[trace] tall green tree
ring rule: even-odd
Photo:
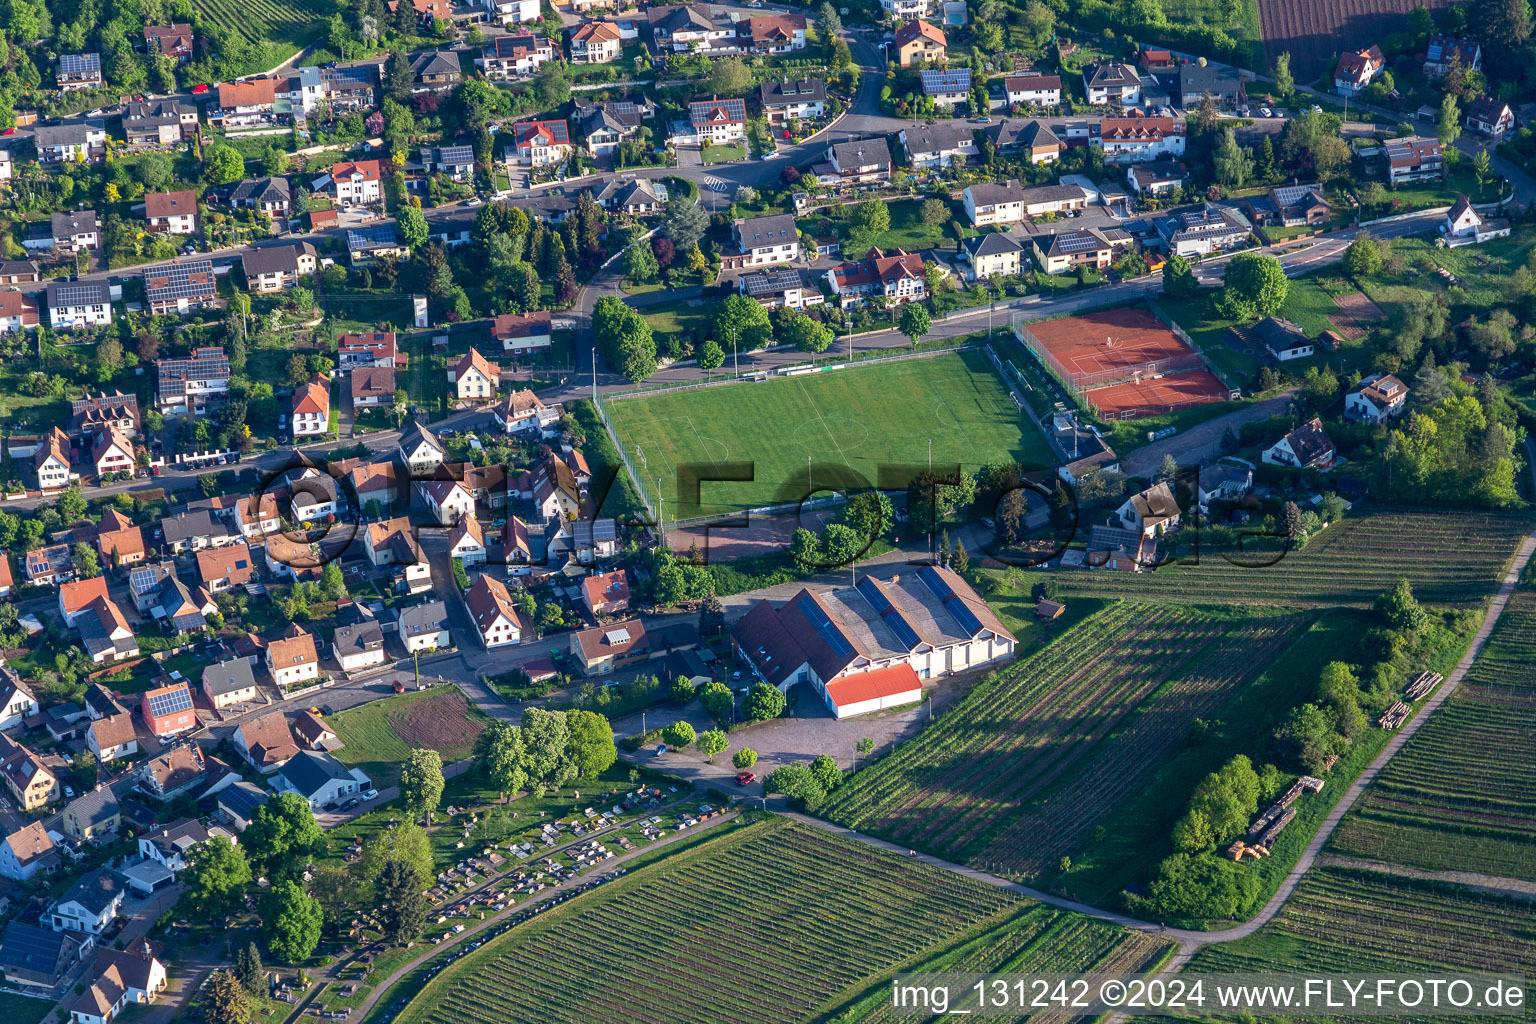
[[[401,768],[399,780],[400,798],[402,806],[413,818],[419,815],[430,825],[432,814],[440,803],[444,787],[442,756],[437,751],[427,748],[413,749]]]
[[[1224,277],[1224,285],[1215,298],[1216,311],[1223,317],[1234,320],[1252,320],[1276,315],[1284,303],[1288,292],[1289,282],[1279,261],[1273,256],[1254,253],[1241,253],[1234,257],[1227,266]]]
[[[1291,70],[1291,56],[1288,51],[1280,53],[1276,58],[1274,71],[1275,89],[1277,95],[1283,98],[1289,97],[1294,91],[1294,80]]]
[[[225,836],[215,836],[193,848],[190,870],[186,879],[189,899],[201,914],[211,917],[227,916],[238,910],[247,888],[253,880],[253,875],[244,849]]]
[[[595,778],[608,769],[618,759],[613,730],[609,721],[603,714],[584,710],[573,710],[566,713],[571,756],[582,778]]]
[[[250,996],[230,970],[217,968],[210,974],[201,994],[203,1013],[206,1024],[249,1024],[251,1017]]]
[[[232,972],[246,992],[253,996],[265,994],[267,989],[264,970],[259,950],[255,942],[251,941],[244,947],[236,952]]]
[[[254,812],[250,824],[242,834],[240,846],[252,863],[261,867],[263,873],[271,877],[285,877],[300,873],[324,842],[323,834],[307,801],[296,793],[282,793],[271,798]]]
[[[360,857],[354,866],[359,876],[370,881],[377,878],[386,864],[392,861],[402,861],[411,865],[422,877],[430,879],[436,876],[435,862],[430,840],[425,830],[412,819],[391,824],[365,842]]]
[[[917,302],[908,302],[903,306],[897,325],[900,333],[908,337],[915,348],[919,341],[930,331],[932,324],[931,318],[926,308]]]
[[[1459,108],[1456,99],[1453,95],[1448,94],[1443,97],[1436,123],[1436,131],[1437,137],[1442,146],[1448,148],[1454,143],[1461,133],[1461,118]]]
[[[415,866],[405,861],[393,860],[386,863],[378,878],[378,909],[384,940],[391,945],[405,945],[420,937],[424,929],[429,902],[425,892],[427,883]]]
[[[1241,188],[1251,175],[1253,168],[1253,161],[1248,151],[1237,143],[1234,130],[1227,126],[1220,134],[1214,159],[1215,174],[1218,182],[1231,188]]]
[[[522,732],[525,748],[524,762],[530,781],[555,789],[561,788],[575,780],[581,771],[571,755],[569,726],[566,713],[531,707],[524,710],[522,721]]]
[[[285,880],[276,884],[266,898],[262,915],[262,933],[269,952],[281,962],[296,964],[308,958],[319,943],[323,921],[323,912],[318,902],[293,880]]]
[[[497,789],[504,801],[527,786],[528,775],[523,765],[524,750],[521,732],[517,727],[505,722],[494,722],[483,731],[477,739],[476,758],[482,771]]]
[[[1186,299],[1194,295],[1199,286],[1188,260],[1176,253],[1170,253],[1164,265],[1162,273],[1162,285],[1163,293],[1174,299]]]

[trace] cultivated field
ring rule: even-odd
[[[964,352],[820,373],[608,402],[604,406],[647,490],[654,494],[659,480],[668,520],[799,501],[806,493],[807,472],[814,488],[875,486],[880,464],[927,465],[930,439],[933,466],[961,464],[968,472],[990,463],[1016,461],[1041,467],[1055,464],[1046,442],[1015,405],[982,352]],[[754,464],[752,482],[703,483],[699,503],[677,499],[676,466],[698,465],[700,477],[733,462]]]
[[[1147,960],[1147,945],[1110,927],[1082,942],[1073,918],[1058,924],[1054,912],[1033,916],[1034,903],[908,859],[857,845],[784,818],[746,827],[594,891],[489,943],[428,983],[396,1019],[402,1024],[500,1024],[504,1021],[582,1021],[669,1024],[805,1020],[887,983],[890,971],[1016,921],[1030,935],[1012,951],[1048,958],[1060,950],[1061,970],[1081,969],[1114,954],[1117,936],[1133,942]]]
[[[1334,296],[1334,302],[1342,312],[1327,317],[1341,336],[1347,339],[1357,339],[1364,336],[1368,328],[1380,322],[1384,315],[1382,310],[1372,299],[1360,292],[1350,292],[1344,295]]]
[[[1427,868],[1474,872],[1536,880],[1536,779],[1532,776],[1530,750],[1536,731],[1536,593],[1525,590],[1514,597],[1485,648],[1454,694],[1431,716],[1399,754],[1390,761],[1334,836],[1332,849],[1336,852]]]
[[[313,37],[322,30],[326,19],[333,11],[333,5],[319,0],[192,0],[193,6],[203,21],[216,25],[225,30],[245,37],[255,43],[287,44],[290,50],[297,48],[292,43]]]
[[[1534,903],[1378,873],[1313,867],[1275,918],[1253,935],[1236,942],[1208,945],[1197,952],[1186,970],[1205,972],[1325,972],[1355,974],[1393,974],[1434,977],[1445,968],[1531,977],[1536,971],[1536,944],[1529,940]],[[1393,1019],[1412,1022],[1448,1019],[1427,1013]],[[1509,1017],[1458,1017],[1462,1021],[1498,1021]]]
[[[930,727],[840,786],[824,814],[837,822],[1009,875],[1029,877],[1054,868],[1062,855],[1077,853],[1085,836],[1141,785],[1163,756],[1178,748],[1196,718],[1211,715],[1257,676],[1307,625],[1306,616],[1277,614],[1226,618],[1172,605],[1151,606],[1122,602],[1083,622],[1036,655],[984,683]]]
[[[1263,39],[1271,63],[1282,52],[1291,52],[1292,69],[1299,84],[1306,84],[1322,73],[1332,71],[1334,55],[1352,47],[1363,47],[1405,28],[1405,16],[1414,6],[1424,6],[1434,10],[1447,6],[1450,0],[1258,0]]]
[[[379,790],[396,784],[399,768],[412,749],[427,748],[437,750],[446,764],[468,757],[489,719],[470,705],[458,687],[439,687],[381,699],[328,717],[327,721],[346,745],[334,755],[348,766],[362,768]]]
[[[1062,572],[1057,578],[1066,592],[1153,599],[1197,599],[1201,602],[1267,604],[1286,606],[1368,605],[1400,578],[1408,578],[1421,601],[1462,606],[1476,605],[1490,595],[1531,522],[1528,513],[1440,510],[1429,512],[1359,510],[1314,538],[1302,550],[1267,555],[1280,560],[1269,566],[1235,566],[1207,547],[1201,551],[1199,565],[1175,564],[1137,574],[1097,571]]]

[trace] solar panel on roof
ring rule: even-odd
[[[906,649],[910,651],[921,642],[921,638],[874,581],[866,577],[855,585]]]
[[[167,715],[192,709],[193,704],[190,692],[185,686],[180,686],[173,689],[154,694],[148,697],[151,715],[158,718]]]
[[[853,653],[853,648],[817,603],[810,596],[802,597],[798,604],[801,612],[838,656],[847,656]]]
[[[982,631],[982,625],[977,617],[963,601],[957,596],[952,596],[943,602],[946,609],[969,635],[973,636]]]
[[[59,285],[55,291],[55,295],[58,299],[61,306],[70,307],[85,305],[100,304],[104,302],[105,287],[99,284]]]
[[[100,68],[100,54],[91,54],[65,54],[60,57],[60,71],[66,74],[73,74],[87,72],[97,72]]]
[[[179,299],[211,296],[215,291],[213,266],[210,261],[202,260],[183,263],[175,263],[143,272],[143,277],[147,291],[156,299]]]

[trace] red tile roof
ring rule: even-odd
[[[921,680],[910,663],[902,662],[888,667],[850,674],[833,680],[825,686],[828,697],[837,707],[845,707],[867,701],[910,693],[920,695],[922,688]]]

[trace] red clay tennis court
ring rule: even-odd
[[[1144,375],[1199,369],[1203,364],[1200,357],[1148,309],[1129,307],[1090,312],[1065,318],[1032,322],[1025,325],[1041,351],[1074,387],[1087,388],[1130,380],[1138,371]]]
[[[1105,419],[1133,419],[1168,412],[1175,408],[1229,400],[1229,390],[1213,372],[1201,369],[1137,382],[1128,382],[1095,389],[1082,394],[1082,398],[1095,407]]]

